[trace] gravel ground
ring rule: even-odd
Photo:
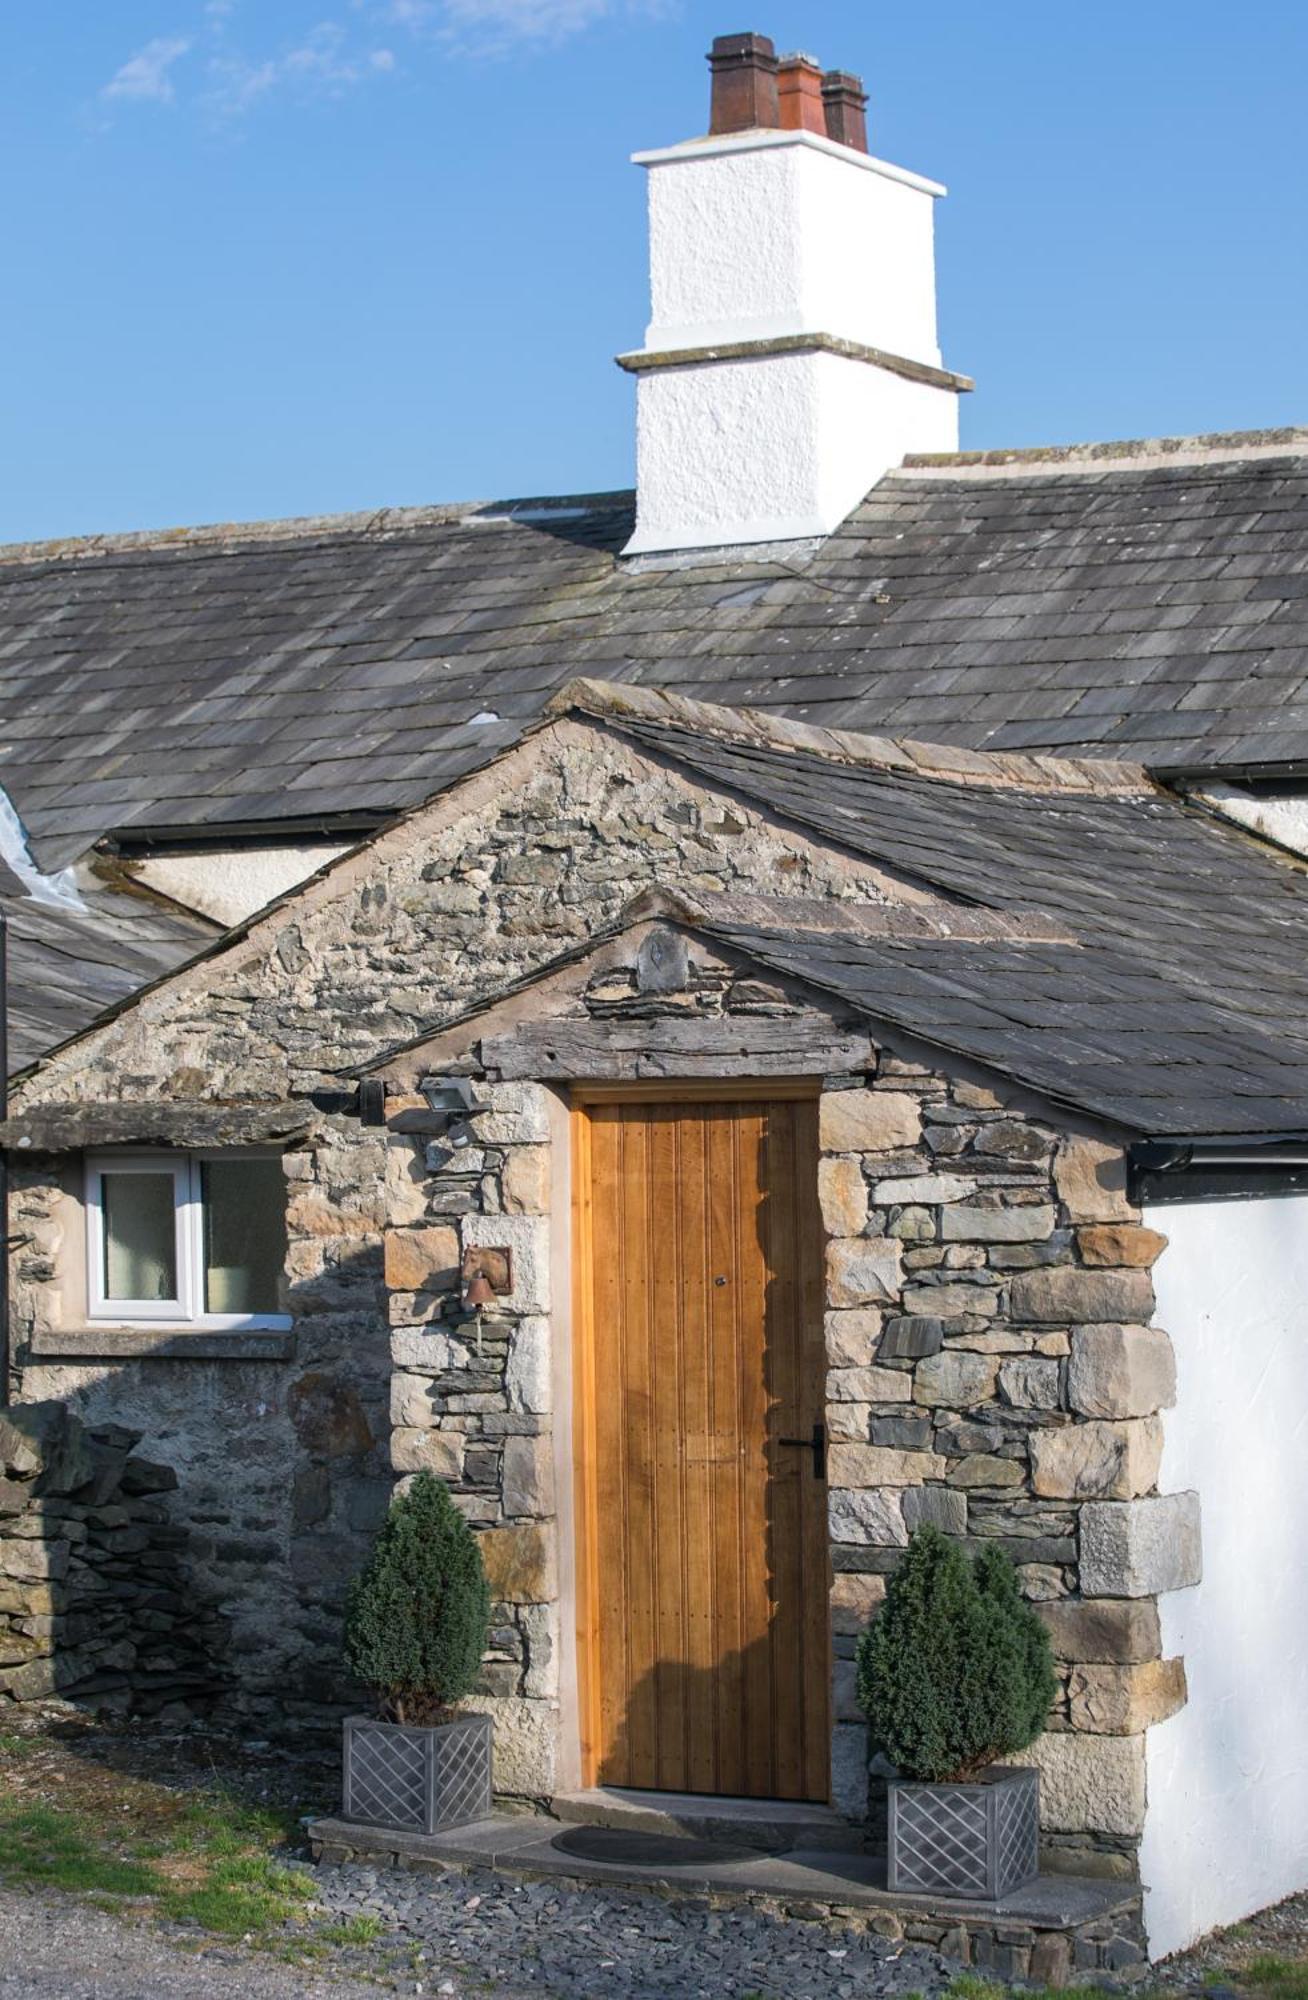
[[[1298,1894],[1200,1942],[1196,1947],[1156,1966],[1153,1984],[1166,1990],[1183,1989],[1208,1992],[1225,1983],[1237,1988],[1242,1986],[1241,1973],[1260,1957],[1272,1957],[1293,1964],[1308,1964],[1308,1892]]]
[[[893,1943],[871,1933],[842,1932],[812,1923],[775,1918],[749,1909],[712,1910],[688,1900],[510,1880],[479,1872],[438,1876],[374,1870],[354,1865],[320,1870],[319,1901],[340,1919],[374,1914],[410,1945],[428,1953],[427,1965],[416,1972],[427,1993],[486,1986],[503,1994],[603,1995],[605,2000],[699,2000],[699,1996],[784,1996],[784,2000],[848,2000],[848,1996],[921,1994],[926,2000],[942,1991],[961,1968],[926,1948]]]
[[[115,1918],[66,1896],[0,1888],[0,2000],[377,2000],[380,1994],[414,1994],[426,2000],[537,2000],[592,1995],[614,2000],[842,2000],[915,1994],[937,2000],[960,1968],[927,1949],[743,1910],[712,1911],[689,1901],[504,1880],[487,1874],[419,1876],[350,1866],[318,1871],[318,1901],[328,1918],[378,1917],[385,1928],[372,1944],[336,1947],[322,1967],[309,1970],[236,1943],[191,1937],[145,1922]],[[1299,1896],[1157,1969],[1146,1990],[1171,1994],[1249,1993],[1240,1970],[1261,1953],[1301,1961],[1308,1955],[1308,1896]]]
[[[232,1945],[207,1943],[202,1949],[186,1948],[152,1926],[127,1923],[65,1897],[0,1888],[0,2000],[258,2000],[378,2000],[378,1986],[327,1974],[307,1973]]]
[[[65,1894],[0,1886],[0,2000],[365,2000],[388,1994],[455,2000],[824,2000],[916,1994],[938,2000],[960,1968],[927,1949],[739,1908],[714,1911],[695,1901],[551,1882],[530,1885],[486,1873],[413,1874],[350,1866],[309,1871],[317,1912],[270,1935],[271,1950],[149,1920],[127,1908],[115,1917]],[[288,1764],[266,1746],[235,1746],[197,1732],[97,1728],[60,1711],[47,1731],[29,1727],[21,1755],[0,1756],[0,1784],[40,1805],[74,1808],[97,1823],[132,1807],[131,1827],[139,1836],[167,1832],[178,1800],[217,1786],[252,1803],[317,1811],[335,1795],[336,1765]],[[1225,1992],[1242,2000],[1277,2000],[1264,1975],[1244,1976],[1256,1959],[1271,1956],[1305,1969],[1282,2000],[1308,1993],[1308,1893],[1228,1929],[1155,1970],[1145,1989],[1167,2000]],[[333,1937],[324,1927],[363,1916],[379,1919],[380,1934],[364,1944]],[[290,1961],[317,1953],[309,1967]]]

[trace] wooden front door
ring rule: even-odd
[[[817,1101],[812,1095],[706,1100],[668,1086],[668,1101],[587,1102],[577,1113],[578,1299],[577,1442],[583,1763],[586,1783],[822,1802],[829,1797],[828,1558],[824,1451],[823,1248],[817,1193]]]

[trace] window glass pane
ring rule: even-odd
[[[285,1311],[285,1179],[281,1160],[235,1159],[202,1162],[202,1184],[204,1231],[204,1310],[209,1313],[273,1314]]]
[[[172,1300],[177,1298],[177,1277],[174,1178],[169,1172],[104,1172],[101,1178],[101,1202],[103,1221],[103,1291],[108,1300]]]

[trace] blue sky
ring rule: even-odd
[[[0,170],[6,198],[0,331],[0,539],[623,485],[632,479],[633,391],[610,357],[639,341],[646,316],[643,181],[627,154],[704,130],[712,35],[751,26],[867,78],[874,151],[950,184],[938,231],[945,361],[979,380],[964,410],[965,442],[980,446],[1306,423],[1308,10],[1297,0],[1250,4],[934,0],[930,7],[758,0],[752,14],[697,0],[6,0],[0,6]]]

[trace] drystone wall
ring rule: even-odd
[[[61,1267],[84,1226],[78,1161],[30,1159],[17,1168],[12,1198],[14,1325],[23,1399],[60,1399],[90,1427],[130,1425],[177,1477],[171,1517],[189,1530],[188,1557],[199,1587],[221,1604],[229,1621],[233,1679],[225,1704],[231,1719],[267,1731],[332,1729],[350,1692],[340,1666],[342,1592],[385,1514],[393,1485],[387,1449],[388,1350],[381,1247],[386,1152],[379,1133],[364,1133],[353,1120],[323,1119],[306,1145],[286,1154],[289,1296],[294,1325],[289,1361],[243,1358],[237,1341],[226,1358],[181,1357],[61,1359],[61,1331],[86,1331],[74,1280]],[[45,1353],[35,1359],[29,1343],[44,1338]]]
[[[211,1710],[230,1686],[226,1622],[198,1588],[188,1558],[186,1531],[170,1519],[169,1498],[178,1482],[172,1469],[134,1454],[137,1433],[118,1425],[89,1432],[58,1403],[21,1407],[0,1418],[0,1708],[60,1697],[123,1713],[167,1718]]]

